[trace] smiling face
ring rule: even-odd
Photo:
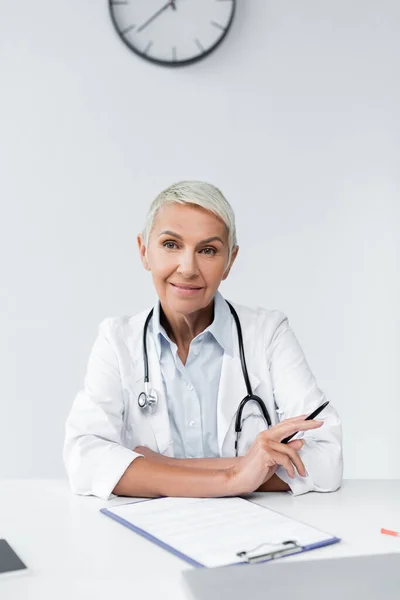
[[[138,236],[139,250],[144,267],[152,273],[153,281],[162,305],[168,307],[171,311],[186,315],[191,314],[206,307],[211,303],[222,280],[226,279],[237,254],[238,246],[233,251],[228,265],[229,254],[228,233],[225,223],[213,213],[198,206],[189,204],[167,203],[160,208],[155,217],[147,248],[142,237]]]

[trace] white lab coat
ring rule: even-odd
[[[137,397],[144,390],[142,341],[143,327],[148,311],[136,315],[105,319],[101,324],[89,360],[83,389],[77,395],[67,420],[64,450],[64,459],[72,490],[76,493],[109,499],[115,486],[131,462],[139,455],[132,450],[139,444],[170,457],[174,456],[166,399],[164,395],[161,371],[153,338],[148,334],[147,340],[151,386],[158,392],[158,405],[154,415],[149,415],[138,407]],[[253,392],[264,400],[273,424],[290,417],[310,413],[324,401],[324,395],[318,387],[285,315],[278,310],[254,309],[235,305],[242,327],[246,360]],[[281,466],[277,472],[278,476],[289,484],[295,496],[312,490],[327,492],[339,488],[342,478],[341,422],[335,409],[330,404],[320,416],[325,422],[321,428],[304,433],[305,443],[300,453],[308,473],[307,477],[296,476],[293,481]],[[218,445],[221,457],[234,456],[234,424],[238,404],[247,395],[239,358],[236,327],[232,318],[234,356],[224,353],[217,404],[217,421]],[[243,455],[266,425],[256,404],[250,401],[243,412],[243,426],[239,446],[239,454]]]

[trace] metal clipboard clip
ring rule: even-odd
[[[297,553],[302,552],[303,548],[296,540],[287,540],[279,543],[263,543],[250,550],[238,552],[236,556],[249,563],[256,563],[274,559]],[[275,548],[266,552],[256,552],[261,548],[265,546],[273,547]]]

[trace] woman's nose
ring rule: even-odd
[[[196,255],[190,252],[185,252],[181,254],[181,259],[178,268],[178,272],[186,277],[190,277],[198,274],[198,268],[197,264]]]

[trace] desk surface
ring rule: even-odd
[[[30,569],[30,574],[0,578],[0,600],[40,599],[79,600],[94,597],[99,600],[132,594],[138,599],[184,600],[186,596],[182,582],[182,571],[192,567],[100,513],[99,508],[129,502],[127,498],[114,499],[108,503],[93,497],[81,497],[72,495],[65,480],[0,480],[0,538],[6,538]],[[284,561],[297,561],[338,556],[396,552],[400,552],[400,539],[380,534],[380,527],[400,529],[400,480],[346,480],[339,491],[331,494],[310,493],[302,496],[294,497],[286,493],[256,493],[251,496],[251,500],[343,538],[341,543],[297,556],[285,558]]]

